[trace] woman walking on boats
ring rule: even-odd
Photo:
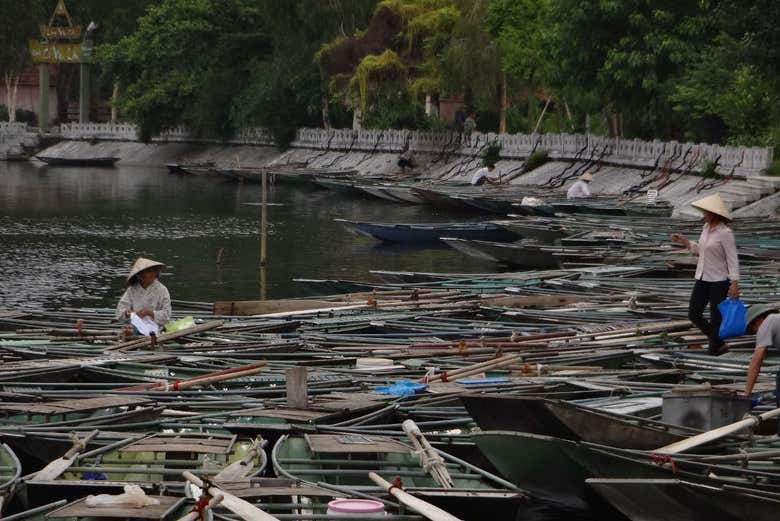
[[[717,356],[727,351],[724,341],[720,338],[719,333],[722,317],[717,305],[728,297],[739,298],[739,264],[734,234],[727,224],[731,221],[732,217],[720,195],[717,193],[691,203],[696,208],[703,212],[704,225],[699,241],[692,241],[677,233],[672,234],[671,240],[686,247],[689,251],[698,256],[694,285],[690,298],[688,319],[709,338],[708,353]],[[710,308],[710,320],[704,319],[703,312],[708,303]]]

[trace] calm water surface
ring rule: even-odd
[[[47,167],[31,163],[0,163],[0,307],[114,306],[121,292],[123,278],[136,256],[147,256],[170,265],[162,279],[176,299],[202,301],[260,298],[261,290],[259,263],[259,207],[246,204],[260,201],[260,185],[241,185],[220,179],[172,175],[166,169],[130,167],[104,168]],[[382,247],[368,239],[351,234],[332,220],[339,218],[374,221],[419,222],[461,219],[429,208],[354,197],[310,186],[276,185],[270,190],[268,257],[265,286],[268,299],[310,295],[308,288],[291,280],[295,277],[376,281],[369,269],[475,272],[496,271],[495,265],[466,257],[450,249],[408,251]],[[225,248],[221,266],[215,262],[220,248]]]

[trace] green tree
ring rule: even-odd
[[[19,3],[12,0],[0,0],[0,10],[3,14],[3,20],[0,24],[0,69],[6,89],[6,106],[8,110],[9,121],[15,121],[17,92],[20,74],[32,64],[28,47],[28,43],[31,38],[39,38],[38,26],[45,15],[46,2],[38,0],[31,0],[21,9]]]

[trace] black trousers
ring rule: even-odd
[[[719,334],[722,317],[717,306],[727,298],[730,282],[726,281],[708,282],[696,279],[690,298],[688,319],[695,325],[708,337],[709,341],[708,349],[710,354],[716,354],[724,343]],[[704,318],[703,314],[708,302],[710,307],[710,321]]]

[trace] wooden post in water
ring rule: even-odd
[[[267,250],[266,246],[267,236],[267,173],[265,168],[262,173],[262,185],[261,208],[261,245],[260,266],[265,266],[267,257]]]
[[[262,192],[261,201],[261,242],[260,265],[260,296],[261,300],[266,300],[266,276],[265,269],[267,257],[267,173],[265,169],[263,169],[261,178],[262,178],[261,188]]]
[[[308,407],[308,393],[307,382],[308,370],[304,365],[297,367],[289,368],[285,370],[286,378],[286,397],[288,406],[294,408],[299,408],[304,409]]]

